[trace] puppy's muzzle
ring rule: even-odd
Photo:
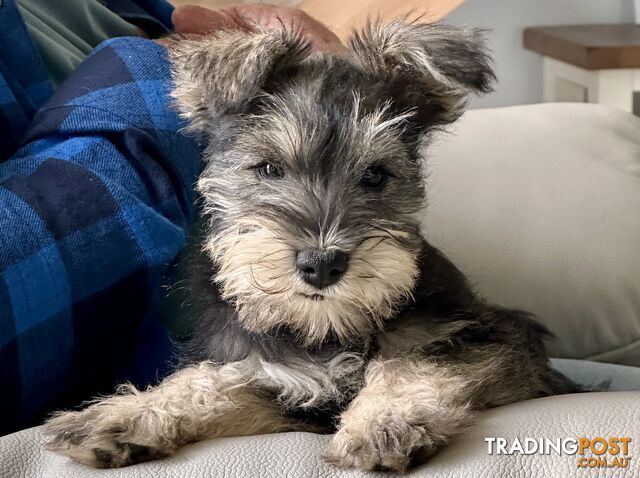
[[[346,272],[348,267],[348,255],[342,252],[334,250],[322,251],[315,249],[307,249],[297,253],[296,265],[299,273],[304,281],[318,289],[322,289],[338,282]]]

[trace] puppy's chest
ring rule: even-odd
[[[304,346],[295,339],[296,335],[283,330],[276,334],[253,334],[244,329],[237,320],[229,320],[221,324],[219,319],[200,324],[200,334],[194,334],[194,340],[188,350],[191,361],[208,360],[224,364],[236,370],[243,381],[252,383],[272,393],[277,401],[287,410],[308,410],[339,406],[349,402],[362,385],[366,366],[371,354],[371,337],[345,344],[333,339],[311,348]],[[206,314],[216,319],[229,316],[216,307],[216,314]]]
[[[277,361],[260,360],[256,373],[262,385],[276,393],[277,399],[285,409],[301,411],[309,411],[321,409],[339,409],[350,402],[357,392],[362,386],[368,358],[366,350],[351,349],[329,354],[319,353],[304,353],[282,357]]]

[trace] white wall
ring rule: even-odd
[[[542,63],[540,55],[524,49],[522,45],[522,35],[524,27],[550,25],[604,23],[634,23],[633,0],[467,0],[444,20],[450,23],[489,28],[493,30],[489,35],[491,48],[494,54],[496,70],[499,82],[495,92],[480,98],[473,98],[469,105],[474,108],[502,106],[516,104],[542,102]]]

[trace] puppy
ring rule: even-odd
[[[384,26],[373,24],[352,35],[344,54],[313,52],[302,34],[294,30],[241,32],[226,30],[206,39],[177,41],[172,47],[175,104],[193,132],[205,140],[204,169],[198,183],[205,225],[199,250],[188,265],[194,334],[185,347],[183,366],[157,386],[144,391],[125,385],[113,396],[92,403],[85,410],[59,413],[48,422],[49,448],[93,467],[118,467],[170,455],[186,443],[210,438],[290,431],[336,432],[324,457],[333,464],[345,468],[404,470],[418,457],[428,457],[472,424],[479,410],[527,399],[577,391],[576,385],[550,367],[542,340],[549,333],[526,313],[489,304],[475,294],[460,270],[421,237],[418,216],[425,202],[424,167],[421,151],[435,133],[461,116],[468,92],[489,92],[494,76],[481,32],[442,25],[396,21]]]

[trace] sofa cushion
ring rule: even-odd
[[[469,111],[449,134],[442,135],[427,151],[429,198],[424,224],[425,235],[459,265],[484,295],[501,304],[533,311],[559,338],[548,345],[552,355],[640,366],[640,119],[622,111],[597,105],[552,103],[546,104]]]
[[[581,385],[584,390],[600,390],[605,389],[608,391],[640,391],[640,368],[636,367],[582,360],[553,358],[551,361],[552,366],[564,374],[576,383]]]
[[[535,438],[632,437],[633,443],[640,438],[640,392],[609,392],[559,396],[527,401],[490,410],[482,414],[478,425],[437,454],[426,464],[405,475],[409,477],[449,478],[454,477],[487,477],[528,476],[563,477],[580,475],[580,471],[591,474],[594,470],[580,470],[577,466],[578,455],[489,455],[485,437],[513,439]],[[291,433],[210,440],[186,446],[171,458],[112,470],[94,470],[42,449],[41,428],[33,428],[0,438],[0,476],[51,478],[66,477],[99,478],[143,478],[206,477],[229,478],[260,477],[385,477],[390,475],[338,470],[321,461],[321,454],[332,437],[305,433]],[[640,476],[640,465],[635,454],[637,447],[632,444],[628,469],[599,470],[614,476]]]

